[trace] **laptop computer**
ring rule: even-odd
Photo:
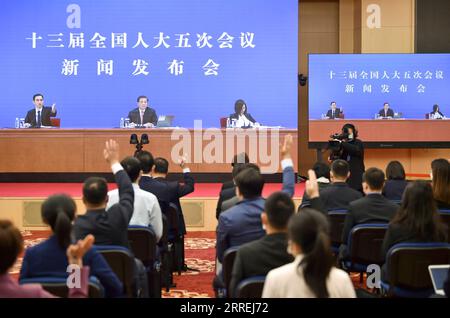
[[[445,295],[444,289],[444,284],[448,277],[448,276],[450,265],[429,265],[428,268],[432,282],[434,289],[435,293],[439,295]]]
[[[172,124],[174,117],[173,115],[161,115],[158,117],[158,121],[156,127],[172,127]]]

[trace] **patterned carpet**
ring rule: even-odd
[[[212,283],[215,273],[215,232],[189,232],[185,238],[185,253],[186,263],[189,268],[197,269],[200,271],[192,271],[182,272],[180,276],[174,272],[174,283],[177,285],[168,292],[163,289],[162,298],[210,298],[214,297],[214,292],[212,287]],[[47,231],[22,231],[25,242],[25,248],[38,244],[47,238],[51,234]],[[16,263],[10,272],[13,276],[18,279],[23,257],[21,254]],[[350,275],[355,287],[365,289],[365,278],[362,284],[359,283],[359,273],[353,273]]]

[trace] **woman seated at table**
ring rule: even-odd
[[[246,103],[242,100],[240,99],[235,102],[235,113],[230,115],[229,118],[229,123],[231,127],[246,128],[252,127],[259,126],[259,122],[258,124],[255,119],[249,114],[251,113],[247,113],[247,108]]]
[[[447,118],[439,111],[439,107],[436,103],[434,106],[433,104],[433,110],[430,114],[429,112],[429,119],[443,119]]]

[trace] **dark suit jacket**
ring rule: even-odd
[[[362,191],[362,176],[365,170],[364,161],[364,146],[362,141],[358,139],[354,139],[347,142],[342,142],[342,146],[343,150],[342,152],[341,159],[346,160],[349,164],[350,172],[350,176],[347,181],[350,187],[358,191]]]
[[[310,199],[306,192],[306,190],[304,190],[301,203],[298,208],[298,211],[300,211],[300,209],[306,207],[310,207],[311,205]],[[326,188],[330,186],[330,183],[322,182],[321,183],[319,179],[318,182],[318,183],[320,195],[321,196],[322,191]]]
[[[334,113],[334,117],[331,109],[328,110],[326,114],[326,116],[330,118],[331,119],[339,118],[341,113],[341,110],[338,108],[336,108]]]
[[[382,117],[394,117],[394,112],[390,107],[387,111],[387,114],[385,114],[385,112],[384,108],[379,111],[379,116]]]
[[[293,256],[287,253],[287,233],[277,233],[275,234],[267,235],[258,240],[244,244],[238,249],[234,263],[230,285],[230,294],[233,298],[235,295],[237,285],[244,279],[254,276],[265,276],[271,270],[291,262],[294,260]]]
[[[348,184],[344,182],[336,182],[325,188],[320,192],[320,197],[327,210],[336,210],[341,209],[348,210],[350,202],[354,201],[358,199],[362,198],[362,193],[351,188],[350,188]]]
[[[54,234],[50,238],[43,242],[27,249],[23,261],[20,274],[20,279],[48,276],[53,277],[68,277],[67,270],[68,262],[65,249],[61,248]],[[123,295],[123,288],[122,284],[110,267],[101,254],[96,251],[94,246],[83,256],[83,266],[90,266],[90,275],[97,277],[102,285],[105,289],[106,297],[118,297]]]
[[[401,200],[403,195],[403,193],[407,185],[407,181],[405,180],[387,180],[385,183],[382,194],[388,199],[391,200]]]
[[[392,219],[399,207],[398,205],[390,201],[378,193],[373,193],[350,203],[348,213],[345,219],[343,231],[342,242],[347,243],[350,232],[355,225],[366,223],[388,223]]]
[[[257,122],[256,121],[251,115],[250,113],[246,113],[244,114],[249,121],[253,123]],[[239,114],[235,113],[229,116],[230,120],[233,119],[234,119],[238,120],[239,118]]]
[[[154,179],[167,185],[169,196],[169,203],[172,203],[176,205],[179,213],[179,218],[180,222],[179,226],[183,235],[186,234],[186,228],[183,214],[180,202],[180,198],[194,191],[194,186],[195,182],[191,174],[187,172],[188,173],[183,173],[184,182],[183,184],[176,181],[169,181],[165,179],[159,178]]]
[[[114,175],[119,189],[119,202],[111,207],[107,210],[88,210],[85,215],[81,215],[75,220],[74,231],[76,239],[82,239],[89,234],[95,235],[95,244],[100,245],[118,245],[129,248],[127,232],[128,226],[134,210],[134,192],[132,184],[127,174],[124,170],[120,170]]]
[[[51,112],[52,108],[51,107],[47,107],[43,106],[41,112],[41,126],[51,126],[50,116],[51,117],[55,117],[57,112],[53,113]],[[25,123],[29,123],[33,128],[37,127],[36,118],[36,110],[35,108],[28,111],[25,119]]]
[[[234,189],[235,185],[233,180],[229,181],[227,181],[223,183],[220,191],[222,191],[228,188],[232,188],[233,187]]]
[[[147,107],[144,113],[143,119],[144,121],[145,122],[141,123],[139,108],[134,109],[129,112],[128,117],[130,120],[130,122],[132,122],[138,125],[142,125],[147,123],[151,123],[156,126],[157,124],[158,118],[154,109]]]
[[[220,214],[222,211],[222,203],[236,196],[236,188],[233,182],[233,186],[225,189],[220,192],[218,201],[216,209],[216,219],[218,219]]]

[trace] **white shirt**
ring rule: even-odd
[[[254,125],[245,115],[244,113],[243,115],[239,115],[238,120],[236,122],[236,127],[249,127],[249,126],[253,127]]]
[[[316,297],[304,280],[302,269],[297,267],[304,255],[298,255],[293,262],[272,270],[268,274],[265,281],[262,297],[265,298],[314,298]],[[355,291],[351,280],[349,276],[345,271],[332,267],[327,280],[326,284],[330,299],[331,298],[356,298]]]
[[[131,219],[129,225],[151,226],[153,228],[157,241],[159,241],[162,235],[162,219],[161,210],[157,199],[155,195],[149,192],[143,190],[139,188],[138,184],[133,183],[134,195],[134,211]],[[118,189],[116,189],[108,192],[108,196],[109,198],[106,209],[107,210],[113,205],[119,202],[119,194]]]
[[[444,119],[445,117],[446,116],[441,116],[439,112],[435,112],[437,113],[431,113],[430,116],[431,119]]]

